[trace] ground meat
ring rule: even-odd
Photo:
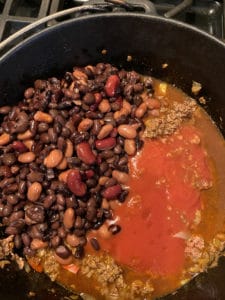
[[[182,103],[174,102],[171,106],[171,107],[162,106],[160,110],[160,114],[159,117],[149,118],[148,119],[145,123],[146,127],[144,134],[145,137],[151,138],[155,138],[159,136],[162,136],[169,135],[176,131],[184,120],[185,119],[190,118],[192,114],[195,110],[197,106],[196,102],[192,99],[188,99]]]
[[[101,288],[100,293],[108,299],[134,299],[136,300],[141,299],[145,296],[149,296],[154,290],[152,285],[150,281],[143,282],[142,280],[135,280],[129,285],[125,283],[124,272],[121,267],[116,264],[112,257],[105,255],[96,256],[92,255],[88,255],[82,260],[81,270],[82,274],[88,277],[88,278],[92,278],[101,284]]]
[[[14,245],[13,241],[14,237],[14,236],[11,235],[4,239],[0,240],[0,260],[4,259],[10,255],[12,254],[12,252]]]
[[[196,235],[192,235],[187,241],[187,245],[185,251],[186,255],[192,259],[193,261],[197,261],[201,256],[205,245],[204,239],[200,236]]]
[[[59,263],[57,263],[54,256],[53,251],[43,249],[39,251],[38,250],[37,257],[39,257],[42,262],[42,265],[45,273],[49,276],[52,281],[55,281],[59,274],[60,267]]]

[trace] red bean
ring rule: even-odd
[[[122,191],[122,189],[120,185],[118,184],[116,185],[115,185],[108,187],[102,192],[102,196],[107,199],[110,200],[115,199],[119,196]]]
[[[114,146],[115,148],[116,143],[116,139],[113,137],[108,137],[110,138],[106,138],[102,140],[96,140],[96,141],[95,145],[98,150],[108,150],[113,148]]]
[[[73,193],[77,196],[81,196],[81,197],[85,195],[87,189],[86,184],[81,181],[81,177],[80,172],[76,169],[74,169],[70,171],[67,178],[67,183],[68,187],[72,193]]]
[[[92,151],[90,146],[89,143],[85,142],[83,142],[79,144],[76,146],[76,148],[78,158],[88,165],[91,164],[95,163],[96,159],[96,157]]]
[[[113,75],[109,76],[107,80],[105,85],[105,89],[107,96],[112,97],[114,97],[117,93],[119,89],[120,85],[120,80],[118,76],[116,75]]]
[[[23,142],[19,141],[14,141],[12,144],[13,149],[19,152],[20,153],[26,152],[30,150],[25,146],[25,144]]]

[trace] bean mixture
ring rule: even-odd
[[[36,80],[33,87],[26,89],[24,93],[24,99],[15,106],[5,106],[0,108],[0,113],[3,117],[0,129],[0,219],[6,236],[13,236],[15,248],[21,250],[25,256],[34,256],[37,250],[49,247],[54,249],[58,259],[68,259],[71,255],[70,246],[75,247],[75,258],[81,258],[84,254],[84,246],[87,242],[86,233],[91,229],[98,229],[108,219],[112,218],[112,212],[107,203],[115,199],[123,203],[128,193],[126,185],[128,178],[128,157],[133,155],[142,147],[143,142],[140,137],[144,128],[143,117],[149,111],[155,113],[160,106],[160,102],[152,97],[152,80],[149,76],[144,78],[134,71],[119,70],[110,64],[99,63],[95,66],[87,66],[83,68],[75,67],[72,72],[66,72],[64,77],[60,79],[53,77],[47,80]],[[113,234],[118,233],[121,229],[119,225],[113,224],[106,229]],[[98,240],[92,240],[91,244],[95,249],[99,248]]]

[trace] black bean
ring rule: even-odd
[[[19,219],[22,219],[24,216],[24,211],[20,210],[20,211],[13,212],[10,216],[9,218],[9,222],[11,223]]]
[[[28,247],[30,245],[31,241],[31,240],[30,236],[26,233],[22,233],[21,236],[22,241],[25,246]]]
[[[72,254],[71,251],[68,247],[64,245],[61,245],[57,247],[55,251],[57,255],[63,259],[66,259],[67,258]]]
[[[61,238],[58,236],[54,236],[51,240],[50,242],[52,247],[55,248],[59,246],[61,242]]]
[[[95,103],[95,98],[93,94],[91,93],[86,93],[83,98],[83,100],[86,105],[90,105]]]
[[[20,249],[22,247],[22,243],[21,236],[20,235],[16,235],[14,239],[14,244],[17,249]]]
[[[100,250],[100,246],[98,240],[95,238],[91,238],[90,241],[91,244],[94,249],[94,250],[99,251]]]
[[[4,192],[6,195],[11,194],[17,192],[18,188],[18,184],[16,183],[12,183],[14,184],[11,184],[5,187]]]
[[[9,166],[0,166],[0,177],[10,177],[12,174],[10,169]]]
[[[34,171],[33,171],[29,173],[27,177],[27,179],[31,182],[42,182],[44,178],[44,174],[40,172]]]
[[[129,192],[126,190],[122,191],[122,192],[119,196],[119,200],[118,198],[119,202],[123,203],[125,200]]]
[[[109,226],[108,229],[113,235],[119,233],[121,231],[121,227],[120,226],[116,224],[113,224]]]
[[[65,127],[62,128],[61,136],[62,136],[66,138],[70,137],[71,136],[71,132],[69,128]]]
[[[28,224],[30,225],[31,224],[42,223],[44,220],[45,216],[45,212],[43,207],[39,205],[32,205],[25,210],[25,215],[29,220]]]
[[[26,247],[23,249],[23,253],[25,256],[32,257],[35,255],[36,251],[29,248],[30,247]]]
[[[15,235],[19,234],[19,229],[15,227],[11,226],[7,226],[9,227],[6,227],[5,232],[7,235]]]
[[[26,181],[20,181],[18,187],[18,192],[22,194],[26,192],[27,188],[27,186]],[[11,197],[15,196],[16,195],[11,195]]]
[[[4,206],[2,213],[4,217],[7,217],[12,213],[13,209],[13,208],[11,204],[8,204]]]
[[[18,203],[19,199],[19,197],[18,196],[14,194],[10,194],[9,196],[8,194],[6,198],[8,203],[12,205],[14,205]]]
[[[43,207],[46,209],[50,208],[55,201],[56,200],[56,196],[53,194],[54,195],[49,195],[45,197],[43,203]]]
[[[8,153],[4,154],[1,158],[1,159],[4,165],[10,166],[14,164],[15,163],[17,159],[14,153]]]
[[[79,245],[76,247],[76,250],[74,256],[75,258],[80,259],[84,256],[84,250],[83,246]]]
[[[66,237],[66,232],[65,228],[61,227],[59,228],[58,229],[58,236],[63,239]]]

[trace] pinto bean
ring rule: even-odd
[[[98,108],[100,112],[105,113],[110,112],[111,108],[109,101],[106,99],[104,99],[99,103]]]
[[[57,165],[57,169],[62,170],[66,169],[67,167],[67,159],[64,157],[61,162]]]
[[[26,140],[31,138],[32,136],[33,138],[33,135],[30,129],[26,130],[25,132],[21,133],[18,134],[17,137],[19,140]]]
[[[63,158],[63,154],[61,150],[57,149],[53,149],[55,150],[52,150],[44,160],[44,165],[48,168],[53,168],[58,166],[56,165],[59,165]]]
[[[33,152],[29,151],[30,152],[25,152],[19,155],[18,157],[18,161],[22,163],[30,163],[34,161],[36,156],[35,155]]]
[[[100,130],[97,136],[98,139],[100,140],[105,138],[111,133],[113,129],[113,125],[111,124],[107,124],[103,126]]]
[[[66,239],[66,241],[70,246],[75,247],[79,245],[80,243],[80,238],[75,235],[76,234],[69,234],[71,233],[67,234]]]
[[[31,242],[30,246],[32,250],[37,250],[45,248],[49,245],[48,244],[47,242],[43,242],[41,239],[35,238],[31,241]]]
[[[85,132],[89,130],[92,126],[93,124],[93,120],[89,119],[90,118],[86,118],[84,119],[79,123],[78,128],[78,132]]]
[[[35,182],[33,183],[32,183],[28,189],[27,196],[29,201],[33,202],[37,201],[40,197],[42,190],[42,186],[39,182]]]
[[[115,178],[116,179],[118,183],[125,184],[127,184],[129,180],[129,175],[127,173],[116,170],[113,170],[112,174],[113,178]]]
[[[136,153],[136,149],[135,140],[133,139],[125,139],[124,144],[124,148],[125,152],[129,155],[134,155]]]
[[[8,133],[4,133],[0,135],[0,146],[2,146],[7,145],[10,141],[10,135]]]
[[[143,117],[147,110],[147,105],[144,101],[143,103],[141,103],[138,107],[135,112],[135,116],[140,119],[141,118]]]
[[[60,173],[58,177],[59,181],[61,181],[65,183],[67,183],[68,173],[69,175],[70,170],[66,170],[66,171]]]
[[[71,157],[72,157],[73,153],[73,143],[69,140],[71,139],[67,139],[66,142],[66,148],[64,154],[66,158]]]
[[[125,124],[118,126],[118,133],[122,136],[127,139],[133,139],[137,136],[137,132],[133,126],[131,125]]]
[[[89,165],[95,163],[96,159],[96,157],[92,151],[90,146],[89,143],[85,142],[82,142],[76,146],[77,155],[79,159],[83,161],[85,163]]]
[[[34,141],[30,139],[26,140],[24,140],[23,143],[27,148],[28,149],[31,151],[34,144]]]
[[[34,120],[40,122],[48,123],[52,123],[53,122],[53,118],[50,114],[42,112],[43,111],[37,111],[34,116]]]
[[[63,223],[66,229],[71,229],[73,227],[75,219],[75,212],[73,208],[67,208],[64,214],[63,221]]]
[[[145,101],[146,104],[148,108],[152,110],[153,109],[159,109],[161,106],[161,104],[159,100],[152,98],[147,98]]]

